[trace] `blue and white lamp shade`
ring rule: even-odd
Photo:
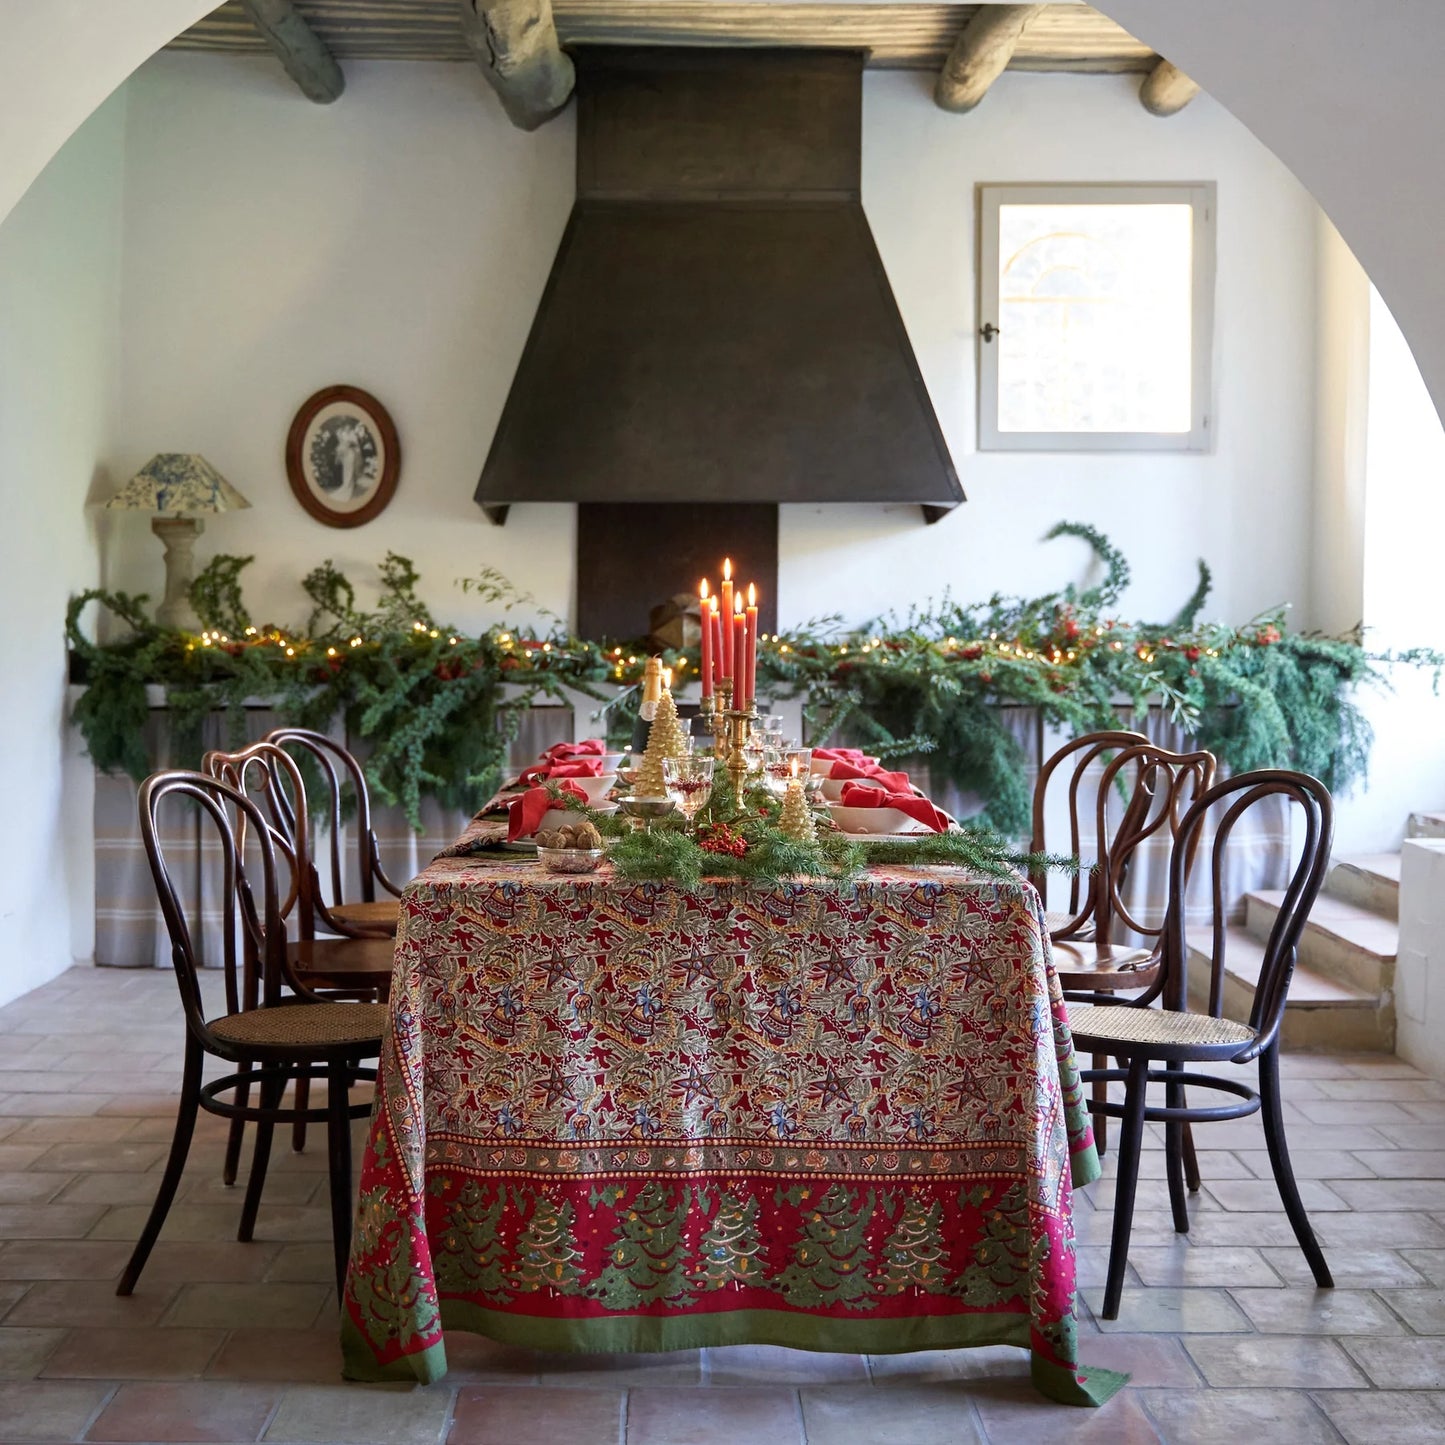
[[[107,502],[107,508],[135,510],[161,515],[190,515],[222,512],[247,508],[251,504],[200,454],[162,453],[156,455]]]

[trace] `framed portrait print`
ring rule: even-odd
[[[385,408],[370,394],[358,388],[341,385],[320,390],[303,404],[291,425],[286,448],[287,473],[295,497],[310,515],[332,527],[356,527],[372,521],[388,506],[396,489],[400,463],[400,450],[395,428]]]

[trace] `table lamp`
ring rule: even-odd
[[[106,508],[152,512],[152,529],[163,542],[166,571],[165,595],[155,614],[161,625],[195,631],[201,624],[191,605],[189,595],[194,570],[193,547],[204,526],[200,514],[217,513],[250,507],[249,502],[200,454],[161,453],[156,455],[108,501]]]

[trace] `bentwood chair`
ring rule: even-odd
[[[203,757],[203,771],[248,797],[259,798],[265,805],[268,834],[274,850],[286,859],[290,868],[290,886],[280,908],[283,921],[294,917],[296,936],[284,942],[289,970],[311,991],[326,997],[385,1001],[389,995],[394,948],[393,938],[381,934],[317,938],[318,925],[336,930],[337,926],[326,910],[311,853],[312,838],[309,803],[300,766],[281,746],[264,740],[235,752],[211,751]],[[292,1127],[292,1148],[299,1153],[305,1146],[310,1079],[303,1073],[296,1079],[297,1114]],[[243,1120],[233,1121],[223,1166],[223,1182],[235,1182],[244,1132]]]
[[[183,1082],[172,1145],[152,1209],[116,1291],[120,1296],[132,1293],[163,1226],[183,1174],[198,1109],[257,1126],[254,1157],[243,1204],[237,1239],[251,1240],[266,1176],[273,1127],[300,1117],[327,1123],[334,1260],[340,1290],[349,1251],[351,1212],[350,1121],[368,1116],[370,1105],[350,1103],[351,1082],[376,1075],[359,1064],[378,1055],[386,1010],[378,1004],[330,1002],[318,998],[295,979],[287,964],[272,833],[254,802],[226,784],[199,773],[174,771],[155,774],[142,785],[139,798],[142,837],[170,940],[186,1023]],[[179,805],[185,799],[216,834],[222,867],[221,924],[225,1014],[209,1016],[202,996],[193,931],[160,847],[158,818],[164,804]],[[326,1108],[282,1107],[285,1085],[291,1077],[326,1080]],[[203,1060],[207,1053],[236,1066],[237,1072],[202,1084]],[[259,1104],[249,1103],[249,1090],[259,1073]],[[247,852],[256,861],[248,873]]]
[[[1121,1120],[1115,1212],[1103,1317],[1117,1319],[1128,1251],[1145,1121],[1165,1123],[1166,1167],[1175,1230],[1187,1233],[1189,1225],[1183,1165],[1184,1129],[1192,1124],[1244,1117],[1261,1110],[1270,1162],[1286,1213],[1319,1288],[1334,1283],[1306,1215],[1292,1172],[1285,1137],[1279,1082],[1279,1035],[1300,937],[1325,875],[1332,836],[1332,802],[1325,786],[1310,776],[1280,769],[1243,773],[1209,789],[1193,803],[1180,822],[1170,867],[1169,894],[1159,978],[1135,1008],[1070,1004],[1069,1019],[1077,1048],[1115,1056],[1125,1067],[1102,1071],[1106,1081],[1125,1081],[1124,1104],[1106,1102],[1101,1110]],[[1228,917],[1224,893],[1226,839],[1248,810],[1273,795],[1282,795],[1303,814],[1305,831],[1299,857],[1266,944],[1248,1022],[1225,1019],[1222,1007]],[[1203,1013],[1188,1009],[1188,953],[1185,927],[1188,862],[1212,811],[1219,822],[1210,850],[1210,893],[1213,909],[1208,1006]],[[1185,1069],[1189,1063],[1247,1064],[1258,1059],[1258,1091],[1239,1079]],[[1222,1104],[1188,1106],[1184,1086],[1227,1094]],[[1146,1103],[1149,1083],[1165,1084],[1165,1104]]]
[[[1067,797],[1071,846],[1077,857],[1082,845],[1084,808],[1092,813],[1096,860],[1086,876],[1081,868],[1070,880],[1069,913],[1049,919],[1056,967],[1066,999],[1101,1004],[1115,1003],[1114,994],[1149,988],[1158,978],[1163,925],[1138,917],[1127,901],[1127,883],[1143,846],[1155,837],[1173,839],[1184,809],[1213,784],[1217,762],[1209,752],[1175,753],[1152,743],[1135,732],[1100,732],[1072,741],[1051,757],[1042,769],[1034,802],[1034,849],[1042,853],[1045,845],[1044,812],[1050,778],[1062,762],[1072,761]],[[1101,1155],[1107,1147],[1106,1114],[1094,1109],[1095,1138]],[[1191,1140],[1186,1146],[1191,1188],[1200,1187]],[[1108,1083],[1097,1080],[1092,1094],[1095,1104],[1107,1099]],[[1115,941],[1123,928],[1133,932],[1136,942]],[[1104,1070],[1107,1057],[1095,1055],[1093,1069]],[[1192,848],[1185,864],[1186,881],[1193,858]]]
[[[280,747],[299,758],[321,782],[325,792],[325,812],[321,814],[321,799],[312,797],[311,817],[314,823],[320,815],[327,826],[327,862],[329,866],[329,903],[316,896],[312,905],[319,920],[332,932],[345,936],[396,936],[401,888],[388,877],[381,863],[379,843],[373,826],[368,786],[360,761],[342,744],[318,731],[294,727],[279,727],[268,733],[262,741]],[[342,844],[347,821],[357,834],[356,882],[360,897],[348,902],[346,859]],[[388,896],[378,897],[378,888]]]

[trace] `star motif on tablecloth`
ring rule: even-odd
[[[698,1066],[695,1064],[690,1066],[686,1074],[675,1082],[674,1088],[683,1090],[685,1107],[691,1104],[697,1098],[712,1098],[712,1091],[707,1079]]]
[[[545,986],[550,989],[556,987],[558,983],[564,980],[576,981],[572,967],[574,956],[564,956],[554,948],[550,955],[543,963]]]
[[[571,1079],[563,1073],[559,1065],[555,1062],[551,1065],[547,1078],[542,1082],[545,1093],[545,1106],[551,1108],[571,1097]]]
[[[819,1086],[821,1090],[820,1106],[826,1108],[833,1104],[851,1102],[847,1080],[842,1079],[834,1069],[830,1068]]]
[[[853,965],[856,960],[851,956],[834,953],[823,963],[823,984],[827,989],[854,982]]]
[[[676,960],[684,969],[684,986],[688,988],[694,987],[703,980],[716,981],[716,976],[712,964],[719,954],[715,952],[705,953],[695,950]]]

